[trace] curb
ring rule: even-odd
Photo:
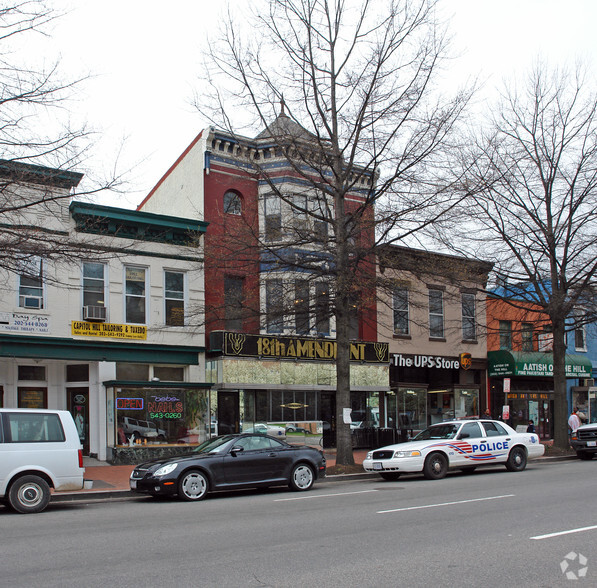
[[[56,503],[63,503],[87,501],[96,501],[125,500],[145,497],[141,494],[134,493],[127,489],[121,490],[107,490],[54,493],[51,498],[51,502]],[[362,473],[328,475],[324,478],[316,482],[320,484],[332,483],[342,481],[349,481],[370,479],[379,475],[375,472],[364,472]],[[533,461],[546,464],[563,461],[574,460],[578,459],[576,455],[570,455],[568,456],[556,456],[542,457]]]

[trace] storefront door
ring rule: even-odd
[[[71,413],[75,422],[81,443],[83,446],[83,453],[89,456],[89,389],[85,387],[67,388],[68,409]]]
[[[335,424],[336,420],[335,414],[336,408],[335,394],[332,393],[322,392],[320,398],[321,402],[320,411],[320,417],[323,422],[323,439],[322,441],[323,447],[331,447],[335,446],[336,440]]]
[[[217,403],[218,405],[217,413],[218,423],[218,434],[222,434],[240,433],[240,419],[239,396],[239,392],[229,392],[219,391]]]

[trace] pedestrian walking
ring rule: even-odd
[[[578,415],[577,414],[577,408],[575,407],[572,412],[568,420],[568,425],[570,429],[572,434],[574,434],[578,428],[582,424],[580,419]]]

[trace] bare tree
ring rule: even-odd
[[[452,237],[450,245],[463,247],[493,262],[502,286],[499,291],[503,297],[524,308],[532,303],[548,315],[553,335],[555,410],[555,445],[568,448],[565,364],[566,330],[595,320],[595,271],[597,267],[597,94],[589,89],[589,82],[578,67],[574,73],[564,71],[550,72],[546,66],[537,65],[523,87],[507,89],[485,133],[478,135],[465,163],[468,169],[462,190],[473,194],[459,220],[448,228]],[[455,238],[459,231],[461,240]]]
[[[19,50],[32,36],[47,35],[52,22],[60,16],[43,0],[17,0],[0,4],[0,270],[17,271],[24,258],[39,257],[64,261],[91,252],[99,253],[99,246],[84,245],[83,239],[76,246],[64,237],[64,215],[70,200],[75,196],[82,198],[110,189],[116,189],[122,181],[114,172],[100,178],[91,173],[82,181],[82,172],[92,144],[93,134],[84,126],[73,128],[69,125],[69,100],[76,92],[83,79],[63,81],[58,61],[42,66],[48,56],[40,56],[35,64],[27,64]]]
[[[267,161],[251,158],[251,170],[266,184],[261,191],[265,221],[249,240],[278,275],[300,275],[305,280],[328,284],[327,291],[298,313],[314,312],[320,321],[326,313],[335,318],[337,349],[337,464],[354,464],[349,425],[342,422],[342,407],[350,407],[350,374],[349,351],[351,321],[357,308],[372,308],[376,294],[376,250],[380,245],[416,237],[419,230],[453,207],[455,192],[447,188],[446,150],[452,146],[454,126],[469,98],[469,93],[433,100],[433,83],[446,51],[446,37],[436,18],[436,0],[345,1],[341,0],[270,0],[251,22],[251,29],[237,26],[230,14],[220,39],[212,44],[205,67],[211,74],[212,102],[208,104],[204,95],[196,97],[196,107],[214,123],[234,134],[245,121],[253,129],[266,129],[254,139],[278,146],[272,157],[282,160],[293,180],[281,186]],[[267,209],[269,197],[277,199],[288,212],[276,226],[268,226]],[[302,299],[293,292],[280,292],[278,298]],[[278,315],[289,315],[289,310],[280,304]],[[279,238],[272,238],[272,229],[279,231]],[[250,118],[239,120],[239,113]]]

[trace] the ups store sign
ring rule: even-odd
[[[210,334],[210,352],[228,356],[327,361],[334,362],[337,354],[337,344],[335,340],[303,337],[281,337],[262,335],[254,335],[232,332],[217,331]],[[350,343],[350,360],[359,362],[385,364],[389,363],[389,352],[388,343],[355,341]]]

